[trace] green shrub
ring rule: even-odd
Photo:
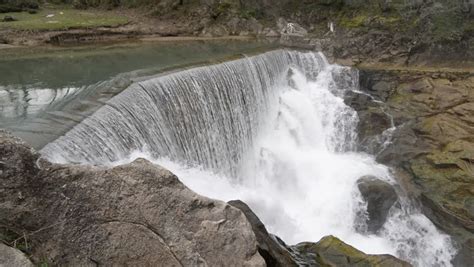
[[[213,11],[215,17],[218,17],[226,13],[232,6],[229,2],[220,2],[214,6]]]
[[[25,10],[34,9],[38,9],[39,7],[39,2],[36,0],[0,0],[0,13],[16,12],[20,12]]]

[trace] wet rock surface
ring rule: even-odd
[[[409,195],[418,200],[424,213],[441,229],[453,237],[459,249],[458,255],[453,262],[457,266],[470,266],[474,253],[472,242],[474,235],[474,211],[472,203],[474,203],[474,127],[474,73],[467,71],[430,71],[414,70],[410,71],[398,70],[366,70],[362,70],[361,89],[379,100],[377,110],[383,109],[393,117],[396,127],[388,142],[383,145],[379,144],[375,151],[378,161],[394,167],[400,178],[400,182]],[[367,123],[369,129],[362,129],[362,133],[372,132],[365,137],[375,141],[381,135],[376,133],[387,129],[386,124],[373,120]],[[377,89],[375,85],[381,82],[391,83],[390,90]],[[368,114],[374,112],[367,105],[359,110]],[[360,148],[365,151],[372,149],[363,143]],[[374,126],[378,130],[373,132]]]
[[[295,260],[295,255],[291,248],[288,246],[276,236],[269,234],[264,225],[252,210],[243,202],[239,200],[228,201],[230,205],[235,207],[241,210],[249,221],[255,234],[257,238],[258,247],[260,254],[265,260],[267,266],[299,266]]]
[[[367,204],[367,208],[368,218],[366,222],[367,226],[367,231],[373,233],[377,232],[381,228],[385,222],[388,215],[390,209],[394,204],[398,198],[394,188],[388,183],[381,180],[376,177],[372,176],[365,176],[358,179],[357,184],[359,190],[364,200]]]
[[[295,246],[305,261],[310,263],[310,266],[336,266],[341,267],[366,266],[407,267],[411,265],[390,255],[368,255],[343,242],[334,236],[326,236],[316,243],[301,243]]]

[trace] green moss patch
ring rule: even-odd
[[[455,12],[443,12],[445,13],[440,13],[433,15],[432,19],[433,27],[433,33],[434,37],[438,40],[458,40],[462,34],[463,26],[463,17]]]
[[[364,26],[368,19],[368,17],[364,15],[360,15],[350,18],[346,17],[342,17],[341,21],[340,22],[343,27],[352,28],[358,28]]]
[[[326,236],[316,243],[301,243],[297,245],[297,250],[304,255],[308,255],[312,260],[316,261],[318,266],[344,266],[367,267],[403,266],[400,261],[393,257],[385,255],[368,255],[345,243],[339,239],[333,236]]]

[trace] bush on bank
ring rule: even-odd
[[[39,8],[39,4],[38,0],[0,0],[0,13],[15,12],[19,12],[28,10],[33,9],[37,9]]]

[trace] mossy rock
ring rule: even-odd
[[[368,26],[369,18],[368,16],[364,15],[358,15],[354,17],[343,17],[340,21],[340,25],[347,28],[358,28],[366,26]]]
[[[339,239],[333,236],[326,236],[316,243],[301,243],[295,246],[296,250],[305,258],[317,266],[321,266],[356,267],[400,267],[411,266],[410,264],[390,255],[368,255],[345,243]]]
[[[439,151],[411,161],[410,166],[415,178],[414,182],[423,191],[421,200],[434,216],[429,217],[439,225],[446,225],[446,223],[442,223],[441,220],[447,220],[470,231],[474,231],[474,183],[473,163],[463,168],[457,155]]]

